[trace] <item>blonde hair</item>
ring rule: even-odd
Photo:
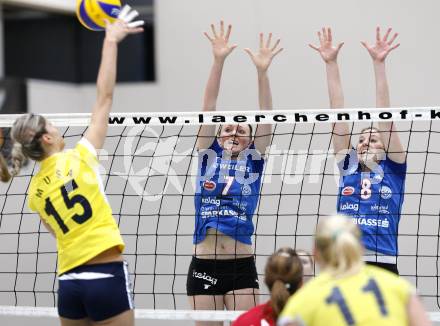
[[[344,274],[350,274],[359,270],[363,264],[362,259],[362,255],[363,249],[360,240],[361,232],[349,217],[338,215],[323,219],[318,223],[315,240],[316,249],[319,255],[319,261],[324,269],[335,276],[340,276]]]
[[[294,293],[301,287],[303,279],[303,267],[300,259],[295,251],[291,248],[287,247],[282,247],[269,257],[269,258],[265,268],[265,282],[271,293],[271,297],[270,302],[275,320],[281,312],[288,300],[290,296]]]
[[[41,143],[41,137],[46,131],[46,119],[40,115],[28,114],[20,117],[14,122],[11,132],[12,144],[11,161],[12,169],[10,170],[4,157],[0,154],[0,178],[2,182],[7,182],[14,176],[18,174],[25,161],[29,158],[33,160],[40,161],[45,157],[45,151]]]

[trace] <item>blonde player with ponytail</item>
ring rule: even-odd
[[[290,298],[279,318],[278,325],[283,326],[374,325],[430,325],[423,307],[413,288],[408,282],[392,273],[376,266],[365,265],[362,259],[363,248],[360,242],[360,231],[350,218],[341,215],[323,219],[318,223],[315,241],[315,259],[320,268],[321,272],[319,276],[309,282]]]
[[[90,125],[83,137],[73,149],[63,152],[65,144],[60,131],[42,116],[30,114],[22,116],[15,121],[11,131],[13,143],[11,158],[12,170],[8,169],[5,159],[0,154],[0,177],[3,182],[18,174],[24,160],[29,159],[39,162],[39,171],[32,179],[29,190],[29,205],[32,210],[38,212],[43,223],[56,238],[58,253],[58,311],[62,326],[87,326],[94,325],[127,326],[134,325],[133,305],[126,264],[123,259],[122,254],[124,243],[103,190],[102,182],[98,170],[97,149],[102,148],[106,136],[116,77],[116,66],[118,45],[127,35],[142,32],[143,21],[130,22],[137,14],[126,7],[122,10],[118,20],[112,24],[107,23],[100,67],[97,82],[97,100],[92,112]]]
[[[265,270],[265,282],[270,291],[271,297],[269,301],[264,304],[259,305],[251,309],[237,318],[233,326],[265,325],[270,326],[275,325],[277,319],[288,299],[293,294],[303,285],[303,263],[298,254],[291,248],[285,247],[279,249],[269,257]]]

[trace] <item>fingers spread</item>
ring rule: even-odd
[[[337,47],[337,51],[338,51],[343,47],[344,43],[345,42],[340,42],[342,43],[339,43]]]
[[[244,50],[252,59],[254,56],[254,55],[250,49],[249,48],[245,48]]]
[[[392,38],[388,43],[388,45],[391,45],[395,40],[398,36],[398,33],[395,33]]]
[[[272,40],[272,33],[269,33],[269,36],[266,43],[266,48],[269,48]]]
[[[232,25],[228,25],[228,27],[225,38],[226,42],[227,42],[229,41],[230,33],[231,35]]]
[[[213,42],[213,40],[210,35],[206,32],[202,33],[207,37],[210,42]]]
[[[272,52],[276,50],[276,49],[280,43],[280,39],[277,39],[276,43],[274,45],[271,49]]]
[[[319,52],[319,48],[314,45],[309,43],[308,46],[313,49]]]
[[[274,57],[284,50],[284,48],[282,48],[278,49],[278,50],[274,52],[272,57]]]
[[[330,42],[332,42],[332,33],[331,28],[327,28],[327,34],[329,43]]]
[[[400,43],[397,44],[392,47],[391,47],[390,51],[391,51],[399,47],[400,45]]]
[[[386,33],[384,37],[383,38],[383,42],[386,42],[392,30],[391,28],[388,28]]]
[[[320,31],[317,32],[317,33],[320,43],[321,47],[323,45],[324,41],[323,37]]]
[[[216,38],[218,37],[218,36],[216,32],[216,30],[214,24],[211,24],[211,29],[215,39]]]

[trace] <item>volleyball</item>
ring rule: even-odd
[[[118,17],[120,11],[121,5],[120,0],[77,0],[77,5],[76,10],[77,16],[82,25],[91,30],[96,31],[101,31],[105,29],[105,20],[112,22]]]

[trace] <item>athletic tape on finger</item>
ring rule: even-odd
[[[139,21],[135,21],[127,24],[128,27],[130,28],[134,28],[142,26],[145,24],[145,21],[141,20],[137,20]]]
[[[129,12],[131,8],[129,5],[125,5],[120,12],[118,16],[118,19],[123,20],[124,20],[126,16]]]
[[[139,16],[139,14],[137,10],[134,10],[132,11],[127,15],[126,16],[123,20],[128,23],[132,21],[132,20],[138,16]]]

